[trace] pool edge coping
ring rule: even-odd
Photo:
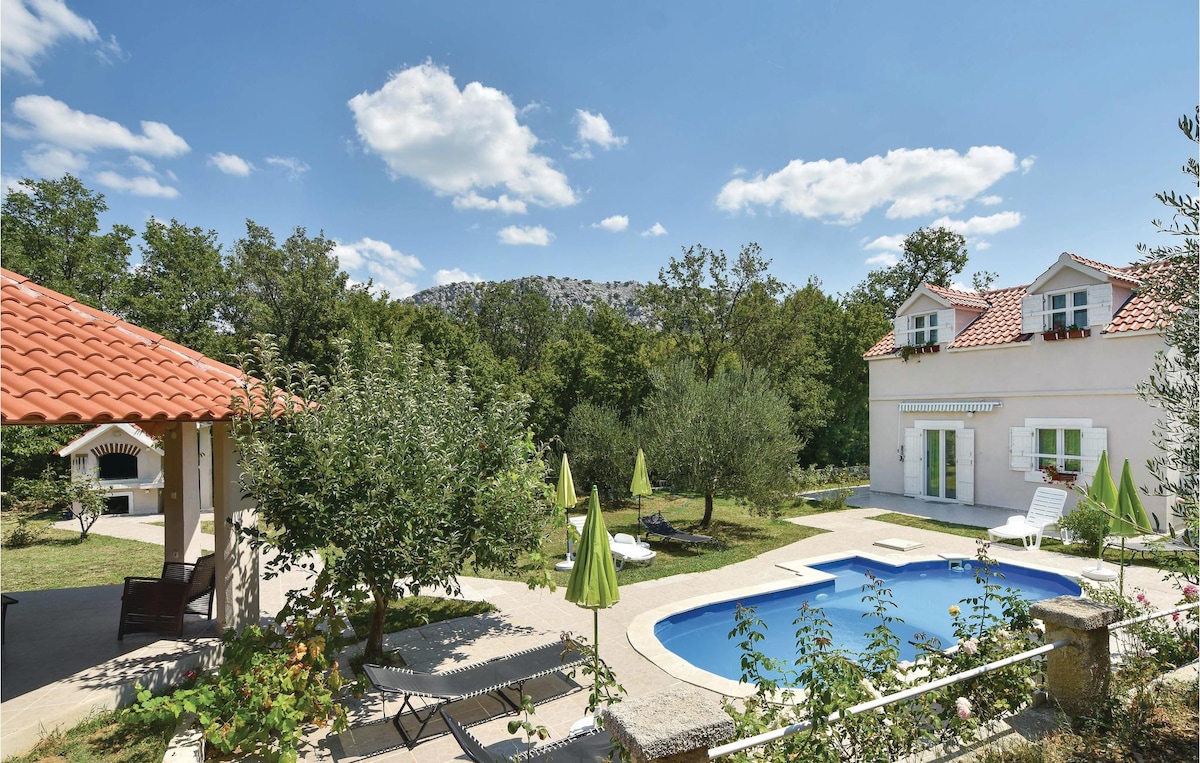
[[[849,550],[804,558],[793,562],[780,562],[773,566],[791,574],[785,578],[735,589],[711,592],[675,601],[643,612],[634,617],[627,628],[627,640],[637,653],[670,675],[684,682],[733,698],[745,698],[757,693],[753,685],[723,677],[696,667],[663,646],[653,632],[657,622],[674,614],[703,606],[824,582],[837,578],[833,574],[814,569],[810,566],[856,557],[893,567],[903,567],[909,564],[943,560],[936,554],[900,559],[887,557],[867,551]],[[1019,567],[1062,576],[1078,583],[1080,574],[1041,564],[998,560]]]

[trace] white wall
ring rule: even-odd
[[[903,465],[898,456],[904,429],[917,420],[960,420],[975,432],[975,503],[1025,511],[1037,485],[1026,481],[1024,472],[1010,470],[1009,427],[1024,425],[1025,418],[1091,418],[1094,426],[1108,428],[1108,451],[1114,479],[1118,481],[1123,460],[1128,458],[1138,487],[1154,486],[1145,462],[1156,454],[1150,441],[1156,412],[1136,394],[1136,385],[1148,377],[1155,351],[1164,346],[1156,333],[1105,336],[1095,332],[1087,338],[1049,342],[1036,335],[1028,342],[976,349],[944,350],[937,354],[913,355],[906,363],[896,356],[870,359],[870,462],[872,491],[903,494]],[[899,412],[898,403],[937,400],[999,400],[1003,405],[991,412],[963,413]],[[1167,500],[1142,494],[1147,511],[1158,514],[1160,522],[1168,517]],[[1067,506],[1074,507],[1074,495]]]

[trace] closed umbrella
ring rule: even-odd
[[[638,497],[638,509],[639,531],[638,536],[640,540],[641,501],[642,497],[652,495],[652,489],[649,482],[648,477],[643,450],[639,448],[637,453],[634,472],[630,487],[631,494]]]
[[[615,568],[610,547],[608,534],[600,508],[597,487],[593,485],[588,510],[579,544],[576,553],[576,559],[567,583],[566,600],[593,611],[594,630],[593,649],[594,653],[593,692],[591,696],[590,705],[593,709],[598,706],[599,700],[595,679],[599,676],[598,633],[598,609],[611,607],[620,600]]]
[[[555,507],[565,511],[573,508],[578,504],[578,500],[569,464],[567,455],[564,451],[555,496]],[[567,532],[567,559],[555,565],[557,570],[568,570],[572,568],[573,562],[571,539],[571,528],[568,523]]]
[[[1109,533],[1121,537],[1121,571],[1119,591],[1123,596],[1123,574],[1125,537],[1141,535],[1150,532],[1150,521],[1138,494],[1137,488],[1133,480],[1129,461],[1125,458],[1117,495],[1115,517],[1110,520]]]
[[[1101,454],[1097,469],[1087,492],[1088,498],[1094,501],[1105,511],[1111,515],[1116,513],[1118,494],[1117,488],[1112,478],[1106,450]],[[1101,540],[1096,568],[1091,575],[1094,579],[1112,579],[1112,571],[1107,571],[1102,573],[1104,544]]]

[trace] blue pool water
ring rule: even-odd
[[[857,653],[868,645],[864,634],[877,625],[877,618],[863,618],[862,586],[867,582],[868,571],[885,581],[897,605],[890,614],[905,621],[888,626],[901,642],[901,659],[913,659],[916,649],[909,643],[918,632],[938,637],[946,649],[955,643],[949,606],[960,605],[964,614],[970,614],[969,606],[961,605],[962,599],[982,595],[982,586],[975,582],[975,561],[964,562],[964,569],[952,570],[946,561],[936,560],[894,566],[873,560],[854,557],[810,566],[837,576],[835,580],[707,605],[666,617],[655,625],[655,634],[662,645],[694,666],[736,681],[741,679],[740,654],[736,642],[727,637],[735,625],[734,610],[738,604],[756,607],[756,616],[767,624],[766,638],[756,646],[759,652],[791,662],[795,660],[795,620],[799,606],[806,600],[823,610],[825,618],[832,622],[833,638],[839,647]],[[1014,588],[1031,602],[1062,595],[1080,595],[1080,586],[1062,575],[1004,564],[996,567],[1005,578],[993,580],[1003,586]]]

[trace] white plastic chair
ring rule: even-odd
[[[1067,495],[1065,490],[1047,487],[1041,487],[1036,490],[1027,514],[1023,516],[1012,516],[1005,525],[988,530],[989,539],[1021,539],[1026,550],[1038,550],[1045,530],[1048,526],[1056,526],[1062,515]]]

